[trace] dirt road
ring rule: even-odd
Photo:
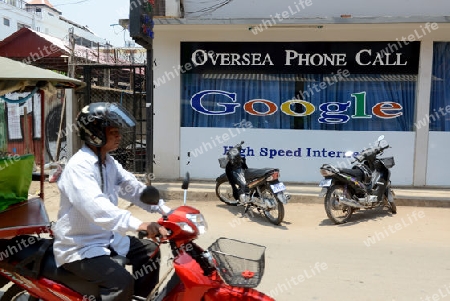
[[[450,232],[450,209],[446,208],[409,207],[399,206],[397,216],[379,211],[366,211],[355,214],[349,223],[340,226],[334,225],[327,219],[323,206],[315,204],[293,203],[286,206],[285,222],[280,226],[273,226],[259,216],[249,217],[241,217],[242,208],[223,205],[219,202],[197,202],[188,200],[188,205],[198,208],[205,216],[209,225],[209,231],[198,239],[198,243],[205,247],[221,236],[238,239],[267,246],[265,276],[257,289],[273,296],[278,301],[313,300],[336,301],[348,300],[393,301],[407,301],[450,300]],[[46,206],[51,219],[55,220],[58,203],[58,193],[55,184],[46,184]],[[131,212],[143,220],[155,220],[158,216],[154,214],[148,214],[136,207],[130,207]],[[169,200],[168,205],[173,208],[182,204],[182,200]]]

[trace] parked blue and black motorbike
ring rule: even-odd
[[[390,169],[395,165],[394,157],[387,157],[383,158],[379,157],[389,146],[383,135],[378,138],[376,147],[368,147],[354,157],[352,168],[337,168],[329,164],[323,164],[320,168],[320,174],[325,177],[319,184],[322,188],[320,196],[325,196],[324,201],[325,210],[329,218],[336,224],[341,224],[347,222],[351,217],[353,212],[360,209],[372,209],[378,207],[386,208],[394,215],[397,211],[394,199],[394,193],[391,187],[391,173]]]
[[[248,168],[245,157],[241,155],[243,140],[241,142],[228,150],[225,156],[219,159],[220,166],[225,169],[225,173],[216,178],[216,195],[222,202],[232,206],[241,205],[245,207],[245,214],[251,208],[255,209],[267,218],[273,224],[278,225],[284,220],[284,205],[289,201],[289,195],[285,193],[286,187],[279,179],[280,173],[278,168],[266,168],[258,169]]]

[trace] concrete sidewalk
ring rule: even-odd
[[[401,206],[441,207],[450,207],[450,188],[428,188],[398,187],[393,186],[393,190],[395,194],[395,199],[396,205]],[[323,204],[323,197],[318,197],[322,188],[317,185],[296,183],[284,182],[287,189],[286,192],[292,196],[289,202],[304,203],[310,203]],[[201,181],[191,180],[188,191],[188,199],[191,201],[219,201],[215,194],[215,182],[211,181]],[[181,181],[155,181],[151,184],[159,189],[161,194],[164,199],[169,200],[173,199],[179,200],[183,198],[183,192],[181,189]]]

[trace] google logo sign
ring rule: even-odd
[[[371,114],[367,114],[367,110],[366,92],[351,93],[352,101],[342,102],[329,102],[321,103],[318,107],[320,114],[318,120],[321,123],[336,124],[345,123],[352,119],[357,119],[370,118],[374,115],[379,118],[386,119],[396,118],[403,115],[402,109],[402,105],[396,102],[387,101],[376,103],[371,109]],[[237,103],[237,93],[219,90],[204,90],[194,94],[191,98],[191,108],[202,114],[209,115],[223,115],[234,114],[241,103]],[[266,99],[251,99],[243,104],[243,110],[251,115],[258,116],[266,116],[274,114],[279,110],[284,114],[295,117],[302,117],[310,115],[316,111],[316,107],[311,103],[307,101],[299,99],[294,99],[288,100],[282,103],[279,109],[276,103]],[[216,105],[222,109],[218,110],[208,110],[202,103],[203,99],[209,95],[221,95],[225,97],[226,102],[217,102]],[[293,111],[293,105],[302,106],[301,112]],[[348,109],[354,104],[353,114],[349,115]],[[256,110],[255,104],[263,104],[257,108],[265,108],[265,110]]]

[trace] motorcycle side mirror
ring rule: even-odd
[[[158,189],[153,186],[149,185],[150,186],[146,186],[140,196],[140,201],[146,204],[151,205],[158,205],[159,203],[160,195]]]
[[[379,142],[380,142],[386,137],[384,135],[380,135],[377,140]]]

